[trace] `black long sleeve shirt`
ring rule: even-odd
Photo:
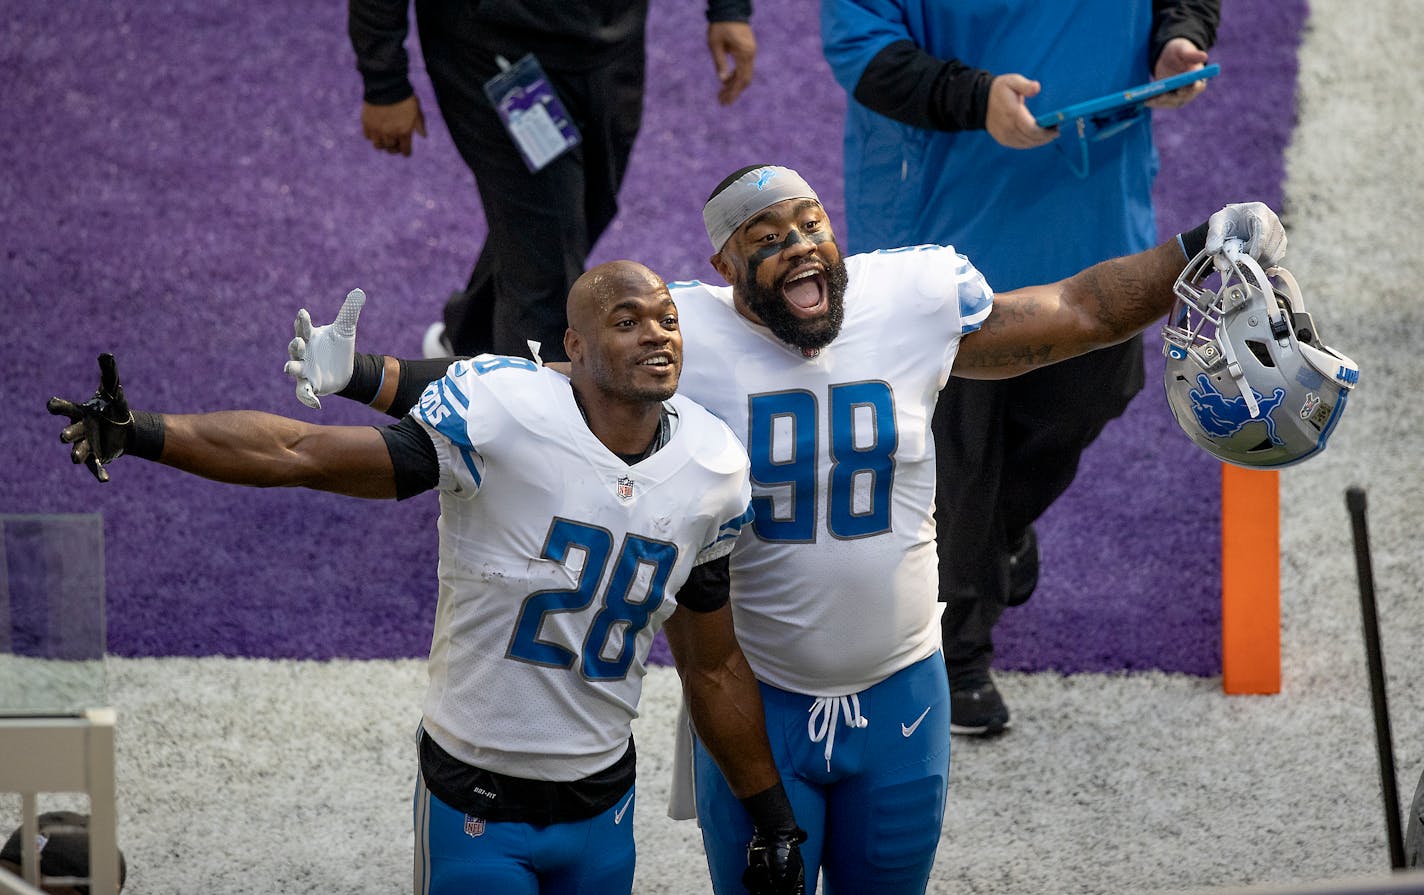
[[[952,131],[984,129],[990,85],[996,74],[967,65],[959,59],[939,60],[906,39],[889,44],[877,54],[866,67],[855,87],[853,99],[870,109],[902,123],[933,130]],[[1214,45],[1220,18],[1220,0],[1153,0],[1152,36],[1147,50],[1149,70],[1153,67],[1167,41],[1183,36],[1204,50]]]
[[[429,11],[445,13],[449,21],[457,21],[483,44],[513,61],[525,53],[533,52],[547,69],[576,70],[591,68],[632,41],[643,40],[649,0],[441,0],[417,0],[417,16]],[[363,80],[365,101],[376,104],[389,104],[401,101],[414,93],[408,79],[409,63],[405,42],[409,29],[408,8],[411,0],[348,0],[348,31]],[[707,0],[707,21],[747,21],[751,13],[751,0]],[[461,5],[468,10],[461,16]]]

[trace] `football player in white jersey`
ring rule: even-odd
[[[632,728],[654,631],[666,630],[694,721],[759,823],[741,845],[745,886],[755,893],[801,893],[800,832],[769,750],[757,685],[734,638],[727,588],[727,555],[749,515],[748,457],[728,426],[675,391],[683,361],[677,309],[664,282],[642,265],[614,261],[585,273],[570,292],[565,347],[571,360],[568,378],[524,358],[484,355],[454,364],[426,388],[408,417],[385,428],[320,426],[251,411],[188,415],[137,414],[128,408],[112,355],[100,356],[100,389],[83,404],[52,398],[48,409],[70,420],[60,436],[101,481],[109,479],[105,465],[125,452],[219,481],[258,486],[300,486],[369,498],[405,498],[432,488],[440,490],[439,592],[419,746],[414,892],[419,893],[629,893],[634,878]]]
[[[828,892],[923,893],[932,866],[944,810],[950,746],[949,697],[940,639],[933,505],[935,470],[929,423],[937,394],[949,375],[1001,379],[1126,339],[1161,317],[1172,306],[1174,280],[1197,251],[1229,244],[1269,265],[1284,255],[1285,233],[1274,213],[1260,202],[1226,206],[1199,227],[1140,254],[1103,262],[1063,281],[996,295],[965,256],[949,246],[918,246],[842,258],[824,209],[807,182],[787,167],[755,166],[733,173],[716,188],[703,210],[715,270],[731,284],[673,283],[688,346],[680,390],[725,420],[746,444],[751,462],[754,521],[732,550],[731,603],[739,640],[760,684],[774,755],[807,839],[802,850],[811,892],[819,872]],[[752,830],[751,820],[700,739],[695,758],[696,808],[717,893],[736,892],[740,844]],[[309,340],[294,340],[289,368],[301,396],[370,391],[380,369],[401,380],[417,370],[385,356],[359,355],[365,375],[349,376],[354,335],[323,327]]]

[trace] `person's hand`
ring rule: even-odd
[[[1167,42],[1154,65],[1153,78],[1159,80],[1204,68],[1209,55],[1187,38],[1177,37]],[[1148,100],[1146,105],[1151,108],[1173,108],[1183,106],[1194,99],[1206,89],[1207,81],[1203,79]]]
[[[1025,100],[1038,94],[1042,88],[1038,82],[1017,74],[1005,74],[995,77],[991,83],[985,126],[991,137],[1005,147],[1019,149],[1034,148],[1050,142],[1058,136],[1057,128],[1039,128],[1027,108]]]
[[[419,133],[422,137],[426,136],[425,124],[418,97],[413,94],[406,99],[390,105],[379,105],[363,102],[361,116],[363,135],[375,148],[389,153],[411,156],[414,133]]]
[[[327,395],[339,391],[347,385],[352,376],[355,348],[356,325],[366,297],[360,288],[349,291],[335,321],[330,324],[313,328],[308,310],[300,309],[294,323],[295,336],[288,345],[290,360],[284,365],[284,372],[295,381],[295,394],[301,402],[314,409],[320,409],[319,395]]]
[[[99,388],[90,399],[80,405],[54,396],[48,400],[47,409],[52,414],[68,417],[70,424],[61,431],[60,441],[73,445],[70,458],[74,464],[84,463],[99,482],[107,482],[110,477],[105,465],[122,455],[134,426],[134,418],[128,406],[117,372],[115,359],[112,354],[104,353],[98,359],[101,374]]]
[[[799,829],[768,834],[755,832],[747,850],[747,867],[741,880],[750,895],[803,895],[805,888],[805,872],[799,846],[806,838],[806,833]]]
[[[721,87],[718,93],[719,104],[727,105],[735,101],[752,81],[756,47],[756,41],[751,27],[747,22],[726,21],[708,23],[707,43]]]
[[[1209,217],[1205,246],[1206,251],[1212,254],[1223,253],[1232,261],[1242,253],[1252,256],[1264,268],[1275,266],[1286,254],[1287,238],[1282,224],[1273,210],[1262,202],[1229,204]]]

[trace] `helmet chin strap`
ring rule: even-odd
[[[1273,335],[1289,332],[1289,323],[1285,309],[1280,306],[1276,299],[1270,278],[1253,256],[1236,252],[1234,259],[1224,252],[1217,260],[1217,267],[1222,276],[1222,291],[1226,290],[1228,277],[1233,274],[1244,289],[1252,288],[1242,271],[1243,266],[1254,280],[1266,306],[1265,311]],[[1229,338],[1225,334],[1225,326],[1220,326],[1217,332],[1217,342],[1227,362],[1227,371],[1231,376],[1244,400],[1252,418],[1258,418],[1260,414],[1259,404],[1255,394],[1246,379]],[[1220,263],[1221,258],[1225,258],[1226,265]],[[1280,273],[1280,268],[1273,268],[1274,272]],[[1296,285],[1292,279],[1288,285]]]
[[[1218,326],[1217,341],[1221,351],[1226,360],[1226,370],[1235,383],[1247,406],[1253,419],[1259,417],[1260,413],[1259,406],[1253,390],[1247,381],[1235,353],[1230,339],[1224,336],[1225,330],[1224,326]]]

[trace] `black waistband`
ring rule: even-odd
[[[419,749],[421,771],[429,791],[452,808],[480,819],[545,825],[581,820],[598,815],[619,801],[633,785],[635,776],[635,749],[631,738],[623,756],[608,768],[580,780],[561,782],[532,780],[501,774],[471,766],[450,755],[422,731]]]

